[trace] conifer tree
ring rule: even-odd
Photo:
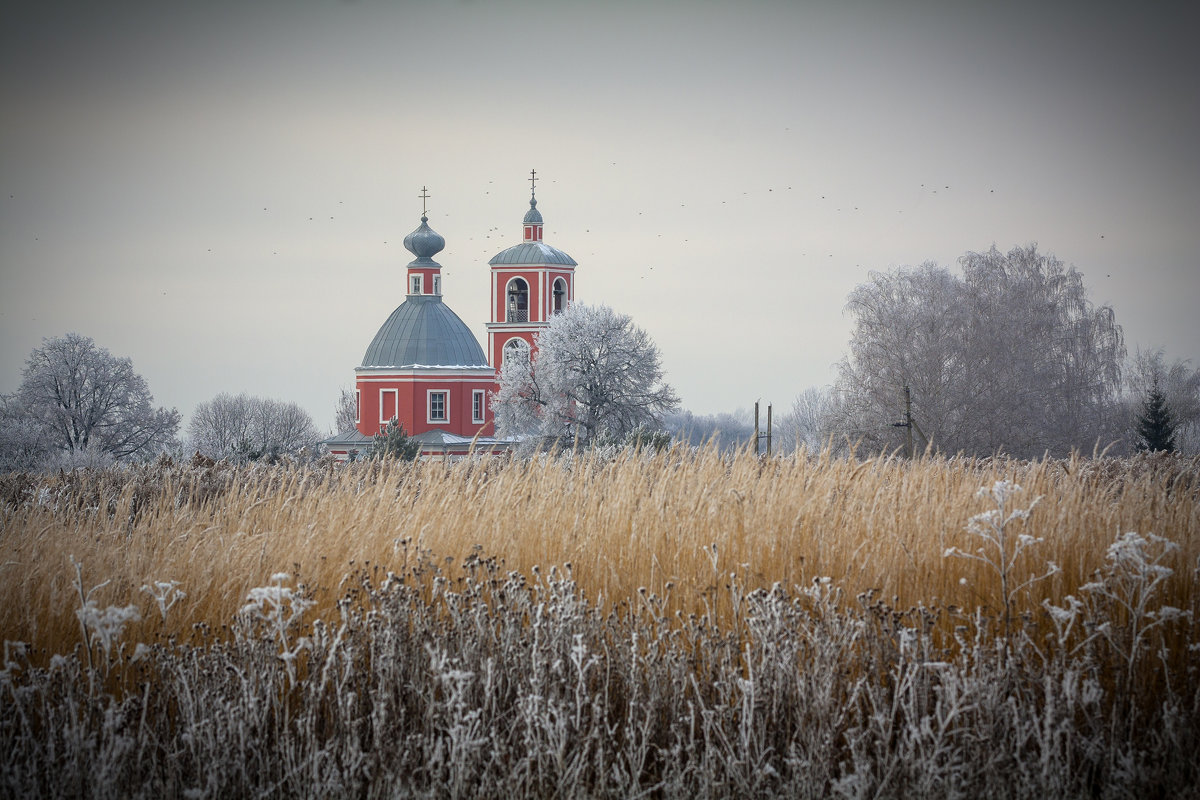
[[[393,458],[406,461],[414,461],[419,454],[420,450],[420,443],[411,438],[394,416],[384,429],[375,435],[367,457],[375,459]]]
[[[1137,426],[1138,441],[1137,448],[1144,451],[1157,451],[1174,452],[1176,448],[1174,441],[1175,427],[1163,393],[1160,389],[1156,380],[1149,392],[1138,417]]]

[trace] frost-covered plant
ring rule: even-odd
[[[75,613],[80,623],[87,655],[89,667],[93,665],[91,649],[93,644],[99,644],[105,655],[105,664],[109,662],[113,645],[121,636],[126,624],[140,620],[140,613],[135,605],[121,606],[111,606],[101,609],[92,597],[95,592],[107,585],[109,580],[98,584],[85,592],[83,587],[82,564],[71,555],[71,562],[75,569],[76,576],[73,582],[79,596],[80,606]]]
[[[314,601],[305,597],[302,590],[283,585],[292,578],[287,572],[278,572],[269,577],[272,585],[252,588],[247,596],[247,602],[240,611],[240,615],[251,624],[261,625],[280,646],[279,659],[285,662],[290,680],[295,680],[295,661],[301,652],[308,647],[309,641],[302,637],[293,643],[289,641],[289,629],[299,625],[305,611],[314,605]]]
[[[955,557],[976,560],[986,565],[998,576],[1001,586],[1001,602],[1003,609],[1003,628],[1006,642],[1011,634],[1012,603],[1019,592],[1059,572],[1059,567],[1053,562],[1049,562],[1046,572],[1019,579],[1016,575],[1017,564],[1023,553],[1045,539],[1024,533],[1016,534],[1010,529],[1016,524],[1024,524],[1040,500],[1040,495],[1025,509],[1013,509],[1011,499],[1023,489],[1012,481],[998,480],[991,488],[981,487],[975,496],[992,499],[996,507],[973,516],[968,521],[966,531],[982,543],[971,553],[952,546],[944,550],[943,557]]]
[[[148,593],[153,597],[159,609],[163,621],[166,621],[168,611],[179,601],[187,597],[186,593],[178,589],[179,581],[171,580],[169,581],[156,581],[142,586],[141,591]]]
[[[1068,594],[1066,607],[1045,606],[1060,627],[1069,629],[1081,614],[1093,623],[1090,639],[1102,638],[1124,662],[1127,677],[1131,678],[1140,654],[1146,651],[1151,633],[1173,622],[1191,619],[1191,612],[1168,605],[1155,605],[1156,597],[1166,581],[1174,574],[1174,570],[1163,562],[1180,549],[1178,544],[1156,535],[1127,532],[1116,539],[1107,549],[1106,566],[1095,573],[1093,580],[1080,587],[1082,600]]]

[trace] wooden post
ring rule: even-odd
[[[759,401],[756,400],[754,408],[754,437],[755,455],[759,455],[759,440],[760,436],[759,421]]]
[[[911,396],[910,389],[906,384],[904,391],[906,408],[905,413],[905,420],[907,447],[908,456],[911,461],[914,457],[913,426],[911,408]]]
[[[768,403],[767,416],[767,430],[766,437],[767,445],[766,450],[768,458],[770,458],[772,454],[772,405]]]

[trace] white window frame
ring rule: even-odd
[[[441,295],[441,278],[438,274],[432,277],[432,294],[437,295]]]
[[[410,275],[410,290],[409,294],[417,294],[415,295],[423,294],[423,276],[419,274]]]
[[[569,302],[569,284],[563,276],[557,275],[551,282],[549,297],[550,316],[563,312],[567,309]],[[562,309],[555,309],[554,304],[556,293],[555,288],[561,280],[563,288],[562,295]]]
[[[530,282],[520,275],[515,275],[506,282],[503,295],[504,299],[504,322],[514,322],[509,318],[510,310],[508,298],[512,284],[519,280],[525,285],[526,303],[526,318],[523,322],[527,323],[532,321],[532,290]]]
[[[361,389],[355,389],[355,417],[354,421],[357,426],[361,421]]]
[[[518,336],[514,336],[504,342],[501,348],[501,366],[502,368],[508,356],[510,350],[514,353],[522,353],[527,363],[530,357],[531,349],[528,342]]]
[[[427,423],[445,423],[449,422],[450,414],[450,392],[444,389],[429,389],[427,392],[427,400],[426,404],[427,416]],[[433,417],[432,412],[433,412],[432,401],[435,394],[442,394],[442,410],[443,416],[438,418]]]
[[[385,417],[384,414],[385,403],[383,398],[385,393],[391,393],[394,399],[393,406],[393,416],[398,418],[398,389],[381,388],[379,391],[379,408],[380,424],[383,425],[389,423],[392,417]]]
[[[476,389],[472,391],[472,421],[477,424],[484,422],[486,410],[486,390],[480,389]],[[479,414],[474,414],[478,406]]]

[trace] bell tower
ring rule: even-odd
[[[554,314],[563,311],[575,299],[574,272],[577,262],[566,253],[543,242],[544,220],[537,207],[536,188],[536,170],[531,170],[531,198],[522,222],[522,242],[500,252],[490,260],[491,276],[491,315],[488,325],[488,359],[499,373],[505,359],[513,356],[530,357],[535,349],[534,338],[537,332],[546,327]]]

